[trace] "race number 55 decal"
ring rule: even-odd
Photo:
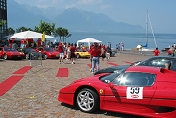
[[[127,93],[126,91],[127,95],[126,94],[127,98],[128,99],[143,99],[143,87],[127,87]]]

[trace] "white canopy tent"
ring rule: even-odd
[[[78,40],[77,43],[77,47],[80,42],[84,43],[88,43],[89,49],[90,49],[91,42],[92,43],[96,43],[94,42],[99,43],[103,42],[94,38],[84,38],[86,39]]]
[[[10,38],[15,38],[16,40],[27,39],[33,38],[34,40],[34,38],[39,39],[37,38],[42,38],[42,35],[44,34],[40,33],[39,33],[31,31],[27,31],[23,32],[17,33],[11,36]],[[45,38],[53,39],[54,37],[46,35],[45,34]]]

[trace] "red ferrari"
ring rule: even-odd
[[[176,116],[176,72],[162,68],[157,67],[139,66],[132,66],[127,69],[120,72],[111,74],[105,73],[82,79],[76,81],[65,87],[60,90],[58,100],[64,103],[77,106],[81,111],[86,112],[93,112],[99,109],[136,115],[148,117],[175,118]]]
[[[0,53],[0,59],[2,59],[2,53]]]
[[[11,59],[14,58],[12,59],[16,58],[20,59],[24,59],[25,55],[24,53],[20,52],[19,53],[16,49],[7,47],[0,47],[0,52],[2,56],[2,58],[6,59],[5,60],[7,59]]]
[[[45,58],[59,58],[59,54],[60,56],[59,52],[56,51],[51,48],[43,47],[38,48],[36,50],[37,52],[41,51],[41,54],[42,52],[45,56]]]

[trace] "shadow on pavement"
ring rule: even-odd
[[[145,118],[147,117],[143,117],[132,115],[126,114],[115,112],[101,110],[97,111],[93,113],[90,114],[104,114],[106,116],[110,116],[124,118]],[[76,107],[65,103],[61,103],[61,105],[74,110],[78,110],[78,108],[76,108]]]

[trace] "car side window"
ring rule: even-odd
[[[170,60],[166,59],[154,59],[156,60],[152,60],[147,62],[142,65],[146,66],[150,66],[157,67],[165,68],[165,64],[168,63],[170,63]]]
[[[0,48],[0,51],[3,51],[3,48]]]
[[[114,79],[113,83],[115,84],[113,85],[124,86],[139,86],[143,87],[141,86],[147,87],[152,86],[154,83],[156,78],[156,74],[149,73],[137,72],[128,72],[124,73],[115,79]]]

